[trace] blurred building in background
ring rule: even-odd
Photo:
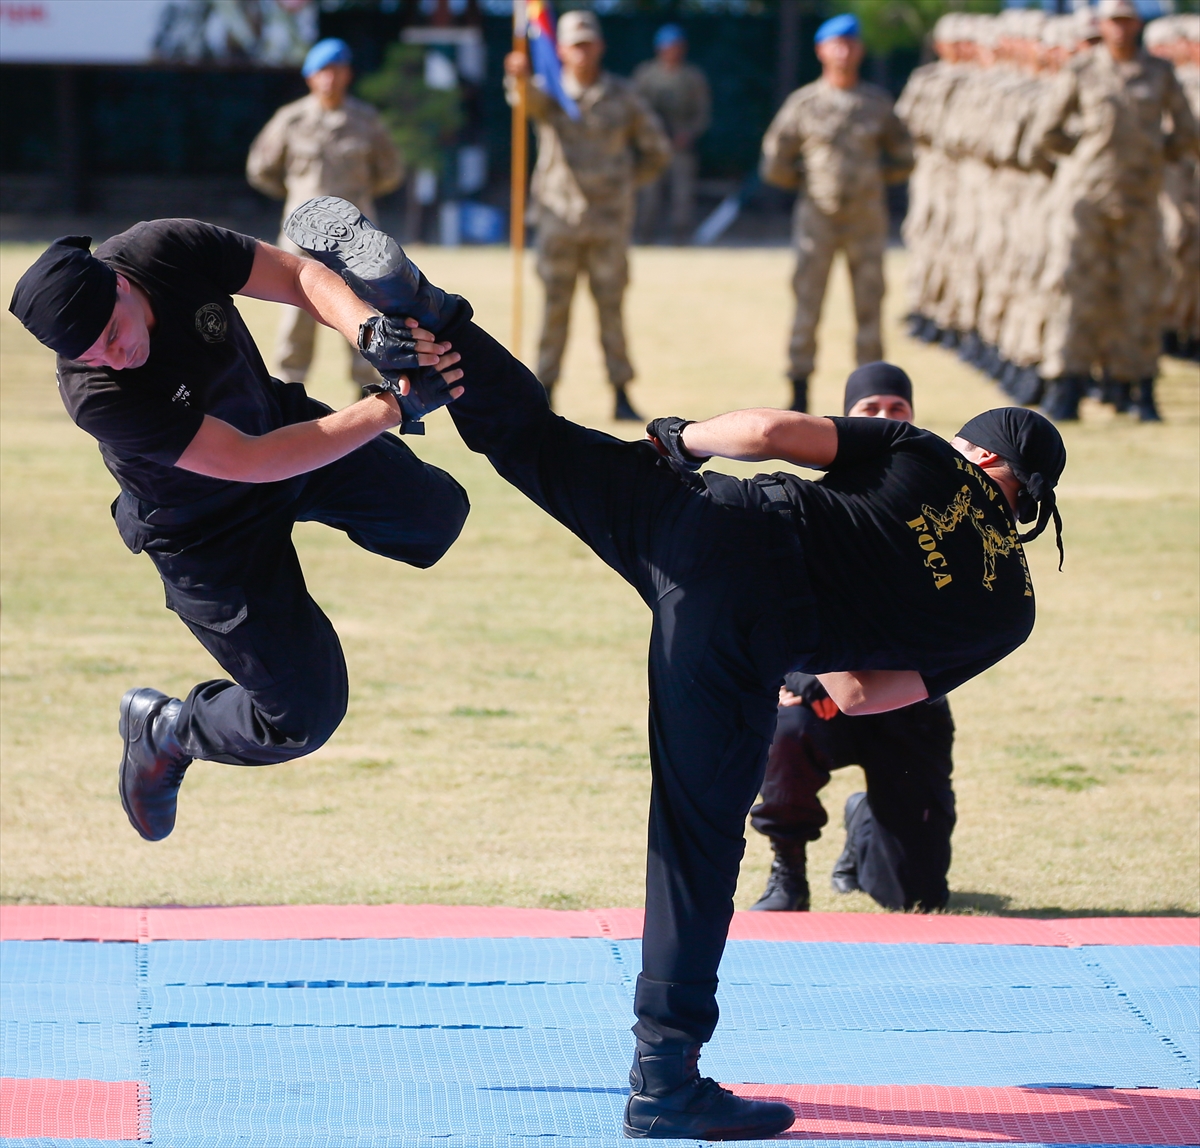
[[[248,146],[276,108],[305,94],[298,64],[318,37],[339,36],[354,50],[359,95],[381,108],[411,172],[403,188],[379,204],[384,225],[411,240],[493,243],[507,235],[511,116],[502,92],[501,63],[511,44],[511,0],[0,0],[0,219],[6,235],[58,234],[56,220],[88,216],[116,228],[145,217],[197,215],[270,237],[277,225],[276,207],[245,184],[243,170]],[[784,242],[788,238],[790,196],[761,185],[754,175],[762,134],[787,93],[819,74],[810,43],[818,22],[839,11],[854,10],[863,22],[868,57],[863,76],[897,94],[926,51],[926,33],[945,10],[996,11],[1003,0],[562,0],[555,8],[591,7],[603,20],[607,69],[626,76],[653,55],[654,32],[669,19],[687,34],[690,60],[704,71],[713,89],[713,124],[698,143],[697,220],[708,221],[708,237],[740,242]],[[1148,17],[1170,10],[1195,10],[1198,0],[1141,0]],[[895,228],[905,206],[902,187],[890,194]],[[1052,10],[1067,10],[1075,0],[1029,0]]]

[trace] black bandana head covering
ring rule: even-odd
[[[883,361],[877,361],[858,367],[847,379],[844,400],[844,414],[848,415],[854,406],[863,399],[875,395],[884,395],[902,397],[912,406],[912,384],[908,375],[899,367]]]
[[[1022,486],[1017,498],[1017,518],[1020,523],[1035,521],[1034,528],[1020,536],[1022,542],[1038,538],[1052,519],[1055,526],[1060,570],[1063,562],[1062,523],[1056,504],[1054,489],[1065,468],[1067,456],[1062,437],[1051,421],[1034,411],[1019,407],[1004,407],[984,412],[966,423],[958,433],[959,437],[1004,459]]]
[[[68,359],[74,359],[85,352],[101,335],[112,316],[117,297],[117,277],[113,270],[90,253],[91,237],[67,236],[56,240],[20,278],[8,308],[39,341]]]

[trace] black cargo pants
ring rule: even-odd
[[[745,818],[760,785],[776,718],[777,693],[784,674],[816,646],[813,608],[794,530],[762,506],[755,485],[721,476],[678,475],[647,441],[628,443],[553,415],[536,377],[479,328],[468,324],[448,335],[463,360],[465,394],[448,408],[467,446],[487,456],[497,472],[589,545],[598,556],[635,587],[654,615],[649,654],[649,742],[652,771],[643,962],[635,993],[636,1035],[648,1043],[665,1046],[707,1041],[717,1023],[716,976],[728,929],[744,842]]]
[[[954,725],[946,699],[931,703],[922,702],[887,713],[850,717],[840,713],[826,722],[805,705],[780,707],[778,724],[768,759],[760,802],[751,809],[751,825],[774,840],[798,842],[816,840],[829,819],[816,794],[829,781],[831,770],[857,764],[863,768],[867,784],[867,806],[857,814],[849,840],[856,856],[859,887],[886,908],[932,910],[944,907],[949,895],[947,875],[951,859],[951,836],[955,821],[955,801],[951,783]]]
[[[347,671],[340,643],[330,621],[309,594],[290,535],[296,521],[317,521],[344,531],[356,544],[376,554],[422,568],[434,564],[458,537],[469,509],[467,494],[449,474],[420,460],[398,437],[385,433],[331,465],[282,482],[237,487],[184,507],[155,507],[122,492],[112,508],[123,541],[135,553],[148,552],[164,582],[167,607],[174,610],[231,678],[201,682],[185,698],[176,729],[182,746],[191,757],[237,765],[275,764],[311,753],[329,739],[345,714],[348,692]],[[297,383],[289,423],[321,417],[331,409],[305,396]]]

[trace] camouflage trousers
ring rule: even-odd
[[[694,153],[687,151],[674,151],[668,168],[660,178],[639,191],[637,231],[639,242],[650,243],[659,238],[665,201],[670,239],[679,245],[688,242],[693,228],[697,159]]]
[[[1076,200],[1056,230],[1056,249],[1043,271],[1047,285],[1060,284],[1046,318],[1043,376],[1051,380],[1067,375],[1089,375],[1095,367],[1114,382],[1132,382],[1155,377],[1161,338],[1162,303],[1166,282],[1160,247],[1160,222],[1157,204],[1130,204],[1119,214],[1108,212],[1089,200]]]
[[[838,250],[844,250],[850,273],[857,327],[855,350],[858,365],[882,359],[881,310],[884,291],[883,259],[887,236],[887,217],[882,198],[833,214],[822,213],[807,197],[798,204],[795,225],[796,266],[793,278],[796,307],[789,349],[789,376],[795,379],[807,378],[815,368],[816,332],[833,258]]]
[[[1175,333],[1183,341],[1200,338],[1200,275],[1196,272],[1200,264],[1200,173],[1193,162],[1168,165],[1164,189],[1160,202],[1163,220],[1163,237],[1169,277],[1164,299],[1164,329]]]
[[[310,313],[296,306],[284,305],[277,334],[272,372],[274,376],[286,382],[304,382],[313,359],[317,323]],[[346,341],[351,379],[359,388],[379,379],[377,373],[353,346]],[[276,244],[281,248],[295,254],[305,254],[282,234]],[[337,331],[330,331],[329,337],[346,342]]]
[[[558,381],[567,338],[571,303],[579,273],[586,271],[591,292],[597,307],[601,343],[609,381],[615,387],[622,387],[635,376],[628,356],[622,313],[623,296],[629,279],[628,262],[628,233],[588,233],[543,219],[538,228],[536,268],[545,288],[545,306],[536,373],[545,387],[550,388]]]

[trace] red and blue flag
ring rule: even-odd
[[[555,32],[555,20],[549,0],[526,0],[527,34],[532,67],[535,75],[541,77],[545,91],[556,100],[570,118],[577,120],[582,116],[576,101],[563,88],[560,63],[557,54]]]

